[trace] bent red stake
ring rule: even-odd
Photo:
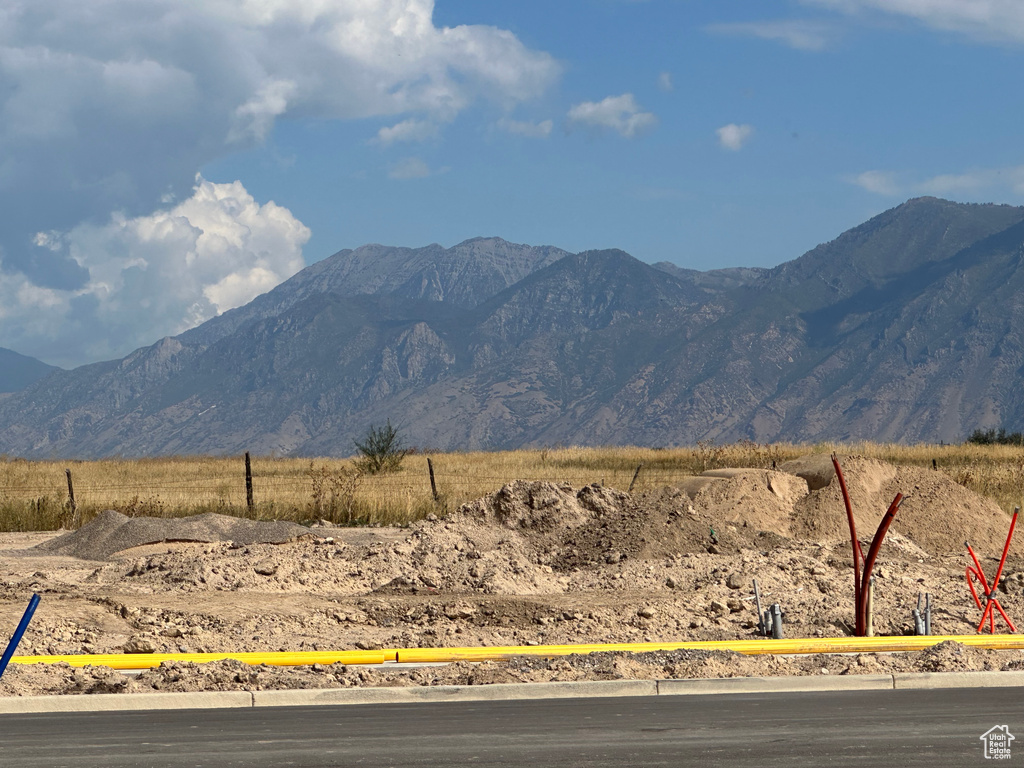
[[[851,538],[853,554],[854,584],[855,612],[855,635],[864,637],[865,629],[862,623],[860,607],[862,602],[861,573],[863,562],[863,555],[860,543],[857,537],[855,524],[849,494],[841,468],[838,461],[837,455],[833,453],[831,458],[839,483],[847,515]]]
[[[898,492],[881,521],[870,546],[864,565],[864,571],[862,575],[861,593],[862,597],[866,596],[869,580],[882,542],[895,516],[904,497]],[[866,599],[862,599],[858,612],[858,622],[862,626],[866,626],[867,616],[867,610]]]

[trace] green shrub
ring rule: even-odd
[[[403,441],[397,430],[392,426],[389,419],[384,426],[378,427],[371,425],[362,441],[353,441],[361,456],[355,463],[356,468],[361,472],[368,475],[380,474],[398,471],[409,450],[404,446]]]

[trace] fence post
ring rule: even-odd
[[[429,474],[433,498],[436,503],[440,500],[436,486],[434,470],[431,458],[428,456],[427,461]]]
[[[254,502],[252,474],[250,454],[247,450],[245,453],[245,471],[246,493],[246,499],[248,514],[252,517],[254,510]]]
[[[628,488],[628,493],[631,493],[639,475],[643,465],[642,461],[637,467],[635,471],[634,475]]]
[[[71,527],[76,529],[78,520],[76,499],[75,499],[73,486],[71,470],[67,467],[65,470],[67,481],[69,500],[69,506],[71,513]]]

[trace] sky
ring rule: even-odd
[[[368,243],[417,247],[484,236],[567,249],[620,248],[640,259],[698,269],[777,265],[914,196],[932,195],[958,201],[1024,204],[1024,2],[1013,0],[220,0],[0,0],[0,345],[66,367],[117,358],[251,300],[317,260]]]

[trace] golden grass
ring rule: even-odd
[[[904,465],[931,466],[934,459],[939,470],[973,491],[991,498],[1008,511],[1020,501],[1024,487],[1024,448],[1009,446],[876,444],[872,443],[805,445],[744,443],[720,446],[705,441],[692,448],[656,449],[634,447],[566,448],[521,451],[433,454],[439,501],[432,496],[425,455],[410,455],[398,472],[385,475],[357,475],[351,459],[253,458],[255,518],[307,521],[325,517],[347,524],[403,525],[433,512],[444,514],[515,479],[558,481],[580,486],[593,482],[628,489],[638,465],[642,465],[634,490],[650,489],[708,469],[730,466],[767,467],[812,452],[852,453]],[[49,530],[84,523],[106,508],[132,515],[181,516],[210,511],[247,517],[243,458],[176,457],[155,459],[73,462],[0,460],[0,531]],[[71,515],[65,469],[71,469],[78,515]]]

